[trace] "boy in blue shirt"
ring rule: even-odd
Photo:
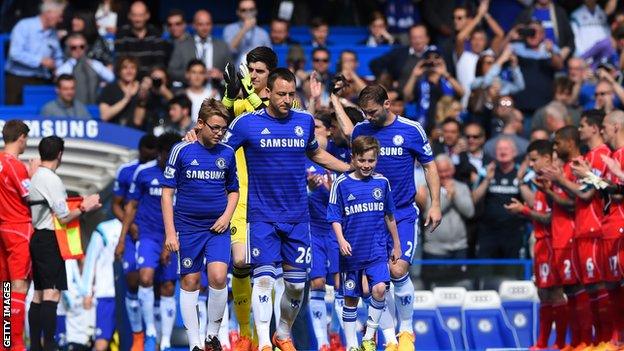
[[[190,346],[192,350],[218,351],[222,349],[218,334],[228,299],[227,280],[227,271],[230,258],[230,234],[229,224],[239,199],[234,148],[220,142],[228,127],[228,111],[221,103],[214,99],[204,100],[200,109],[196,128],[198,135],[198,143],[183,142],[178,144],[172,150],[164,172],[162,207],[166,235],[165,248],[171,252],[178,252],[178,272],[181,276],[180,307]],[[200,345],[199,327],[197,309],[201,272],[205,258],[209,287],[207,315],[208,321],[205,339],[205,348]],[[176,198],[174,208],[174,194]]]
[[[341,253],[340,262],[341,288],[345,298],[342,316],[348,351],[358,350],[356,330],[357,307],[359,298],[370,293],[372,297],[368,311],[366,332],[362,340],[362,350],[369,351],[377,350],[374,338],[382,312],[386,306],[385,293],[390,281],[387,244],[389,231],[394,245],[389,259],[394,263],[402,254],[396,222],[393,214],[396,210],[389,182],[383,175],[373,173],[380,150],[379,142],[372,136],[361,136],[352,141],[352,164],[355,169],[352,173],[340,175],[332,186],[327,213],[327,218],[336,234]]]

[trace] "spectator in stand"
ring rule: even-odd
[[[566,106],[560,102],[554,101],[545,106],[544,110],[545,120],[545,127],[547,131],[551,134],[555,133],[559,129],[567,125],[571,125],[571,121],[569,115],[568,117]]]
[[[288,21],[280,18],[273,18],[270,23],[270,30],[269,34],[271,43],[274,47],[284,45],[288,46],[293,45],[299,44],[298,42],[289,37],[289,29],[290,25]]]
[[[403,90],[408,78],[416,65],[422,58],[427,50],[429,43],[429,38],[426,27],[422,23],[411,27],[409,31],[409,46],[400,47],[396,48],[381,56],[370,61],[369,66],[378,81],[389,83],[385,86],[392,86],[393,81],[399,81],[399,89]]]
[[[137,95],[139,88],[139,83],[137,79],[138,65],[138,60],[133,57],[122,57],[117,59],[117,65],[115,70],[116,76],[116,82],[108,84],[102,90],[98,99],[98,103],[100,112],[100,118],[104,121],[124,125],[133,125],[138,101]]]
[[[315,48],[322,48],[327,47],[333,45],[333,43],[328,41],[329,31],[329,26],[326,20],[320,17],[316,17],[311,20],[310,25],[310,29],[311,41],[307,44]]]
[[[183,41],[190,37],[186,30],[187,28],[187,24],[185,19],[185,15],[183,11],[179,9],[171,9],[167,15],[166,20],[166,24],[170,43],[174,46],[178,43]]]
[[[484,150],[487,155],[491,158],[495,158],[496,148],[498,141],[502,138],[510,139],[514,142],[518,160],[523,160],[529,141],[522,137],[524,117],[520,111],[516,109],[512,109],[501,116],[504,124],[501,133],[495,137],[490,139],[485,143]]]
[[[154,135],[159,136],[165,133],[175,133],[184,136],[189,131],[193,129],[194,125],[191,115],[192,104],[186,95],[178,95],[169,100],[168,107],[168,119],[162,124],[154,128]]]
[[[191,100],[192,104],[191,117],[194,123],[197,121],[198,116],[201,105],[205,99],[213,98],[216,99],[220,99],[220,96],[217,90],[213,88],[211,84],[206,84],[207,69],[203,61],[195,59],[190,61],[187,66],[186,75],[187,89],[185,90],[187,97]]]
[[[448,73],[445,62],[441,57],[439,52],[435,46],[430,46],[424,55],[424,59],[419,61],[414,67],[403,89],[403,93],[406,101],[413,102],[417,105],[417,114],[415,119],[429,129],[434,124],[435,114],[435,107],[439,99],[443,96],[455,96],[459,97],[463,96],[464,91],[459,82]]]
[[[606,114],[614,110],[619,107],[616,98],[615,92],[616,88],[620,94],[624,93],[624,89],[619,84],[610,82],[606,79],[600,79],[596,85],[595,94],[594,92],[595,100],[595,104],[593,108],[603,110]]]
[[[468,24],[470,19],[472,19],[471,13],[468,7],[463,5],[454,7],[453,12],[453,35],[443,41],[440,45],[442,55],[447,65],[451,70],[451,74],[456,75],[455,68],[458,58],[456,54],[456,40],[457,34],[461,32]]]
[[[556,47],[560,48],[560,55],[563,60],[567,59],[569,55],[575,51],[574,34],[571,28],[569,19],[564,9],[559,5],[550,0],[536,0],[533,5],[521,12],[516,18],[516,24],[523,24],[532,21],[537,21],[542,28],[544,37],[552,42]]]
[[[113,54],[109,48],[108,44],[104,38],[99,35],[95,22],[95,19],[92,13],[82,12],[76,12],[71,19],[71,29],[70,33],[80,33],[84,36],[87,45],[86,56],[91,59],[96,60],[101,62],[109,68],[113,68]],[[65,43],[66,55],[69,35],[64,39]]]
[[[553,101],[563,104],[567,110],[567,116],[569,116],[573,125],[578,125],[581,112],[579,108],[574,102],[573,93],[575,85],[574,82],[567,77],[563,76],[555,78],[554,89],[554,97]],[[546,129],[545,116],[546,118],[545,111],[546,106],[542,107],[535,112],[531,121],[531,130],[540,129]]]
[[[155,126],[163,124],[167,117],[168,103],[174,96],[170,88],[169,81],[166,71],[163,67],[154,67],[150,70],[150,74],[142,79],[138,94],[138,106],[135,112],[134,127],[146,131],[151,131]]]
[[[430,139],[433,140],[440,138],[442,133],[441,129],[441,125],[446,119],[450,117],[457,120],[461,122],[461,115],[462,109],[461,104],[458,100],[451,96],[442,96],[436,104],[435,120],[433,121],[436,123],[429,128]]]
[[[340,53],[340,57],[337,63],[337,73],[341,74],[348,82],[348,87],[341,89],[340,96],[348,99],[353,102],[356,101],[360,91],[367,86],[366,82],[356,73],[359,65],[357,54],[354,50],[344,50]]]
[[[525,89],[515,95],[515,100],[517,108],[527,115],[531,115],[540,107],[552,100],[554,76],[555,72],[563,68],[563,57],[560,53],[559,47],[546,37],[545,29],[539,21],[532,21],[521,29],[515,28],[511,30],[507,37],[507,40],[522,40],[511,44],[515,55],[518,57],[519,65],[525,79]]]
[[[530,136],[529,141],[532,142],[536,140],[550,140],[550,136],[549,132],[545,129],[535,129],[531,132]]]
[[[195,14],[193,20],[193,28],[195,32],[194,36],[188,36],[184,39],[175,43],[173,53],[168,68],[168,72],[173,82],[184,82],[188,64],[193,60],[201,60],[207,68],[206,79],[209,80],[221,81],[223,78],[223,70],[225,69],[226,63],[232,60],[227,44],[223,41],[215,38],[212,35],[213,24],[211,14],[205,10],[198,10]],[[174,83],[174,86],[181,85]]]
[[[617,0],[608,0],[604,11],[596,0],[584,0],[582,5],[571,14],[571,26],[574,36],[574,41],[576,49],[575,55],[587,61],[591,62],[594,68],[605,59],[609,59],[615,54],[615,50],[612,44],[610,33],[610,29],[607,21],[607,17],[612,15],[615,11],[617,4]]]
[[[453,20],[454,8],[457,2],[453,0],[423,0],[423,18],[435,32],[437,35],[437,42],[441,42],[453,36]]]
[[[64,1],[58,0],[48,0],[41,5],[39,16],[21,19],[15,26],[11,32],[9,51],[4,69],[6,73],[5,82],[5,103],[10,105],[17,104],[22,104],[22,89],[24,85],[38,85],[49,84],[55,69],[62,64],[63,55],[55,29],[62,19],[62,15],[65,5]]]
[[[271,47],[271,42],[268,33],[262,28],[257,25],[257,9],[255,1],[251,0],[240,0],[238,3],[237,14],[239,21],[228,25],[224,28],[223,35],[224,41],[229,45],[231,52],[236,55],[236,63],[242,63],[249,51],[256,47],[261,46]]]
[[[418,4],[410,1],[398,0],[389,0],[385,2],[384,13],[386,17],[389,31],[393,34],[402,45],[409,45],[409,30],[415,25],[422,22],[420,10]]]
[[[470,177],[470,183],[468,183],[471,187],[477,183],[479,175],[485,175],[486,171],[486,167],[493,159],[488,156],[484,151],[484,145],[486,141],[485,135],[485,131],[482,126],[476,123],[469,123],[464,128],[464,136],[466,140],[467,150],[460,153],[460,158],[464,157],[463,153],[468,160],[468,161],[474,169]]]
[[[88,47],[87,41],[83,35],[79,33],[75,33],[69,35],[66,39],[66,47],[69,52],[69,57],[56,71],[57,80],[61,75],[71,75],[74,77],[76,86],[76,99],[84,104],[96,104],[98,93],[103,83],[111,83],[115,80],[115,76],[111,69],[101,62],[95,59],[88,58],[86,54]]]
[[[95,17],[96,23],[100,36],[114,35],[117,30],[117,24],[118,16],[116,2],[115,0],[101,0],[99,4],[95,13]]]
[[[593,73],[591,69],[589,69],[586,63],[583,59],[577,57],[573,57],[568,60],[567,64],[568,78],[574,83],[573,94],[572,98],[574,103],[579,105],[584,109],[591,109],[594,102],[594,98],[595,82],[592,81],[593,77]]]
[[[496,145],[496,161],[489,164],[486,169],[486,175],[476,189],[472,192],[473,200],[476,204],[483,201],[484,210],[479,225],[477,243],[477,258],[519,258],[525,232],[525,220],[507,211],[503,205],[510,203],[512,198],[522,201],[519,186],[523,175],[518,173],[515,161],[517,154],[514,141],[507,137],[499,138]],[[502,227],[506,230],[501,232]]]
[[[148,23],[150,17],[150,13],[146,5],[143,1],[134,1],[130,7],[128,15],[129,24],[122,26],[117,33],[115,41],[115,49],[116,57],[120,57],[129,56],[134,57],[139,61],[138,74],[139,78],[146,76],[149,72],[150,68],[157,65],[163,66],[166,64],[168,51],[167,44],[164,40],[159,30],[154,26]]]
[[[394,37],[388,32],[388,28],[387,24],[386,19],[382,13],[376,11],[371,15],[371,20],[368,27],[369,32],[369,36],[366,40],[359,43],[361,45],[365,45],[369,47],[374,47],[386,45],[393,45],[395,41]]]
[[[469,183],[473,169],[469,162],[467,157],[465,154],[467,147],[466,141],[461,138],[462,134],[460,121],[450,117],[445,120],[441,123],[442,134],[442,138],[431,143],[432,150],[434,155],[439,155],[443,154],[449,156],[455,168],[454,173],[456,179],[467,184]]]
[[[56,80],[56,85],[55,90],[57,95],[57,99],[47,102],[42,108],[40,114],[45,117],[65,117],[77,119],[91,119],[92,117],[83,103],[76,98],[76,88],[77,84],[75,79],[72,75],[66,74],[61,74]]]
[[[497,58],[494,54],[494,52],[489,50],[482,52],[476,65],[475,77],[470,86],[471,91],[478,89],[486,89],[498,83],[497,91],[499,96],[508,95],[517,93],[523,90],[525,86],[523,75],[518,65],[518,58],[514,55],[510,46],[507,46]],[[503,67],[509,63],[510,80],[503,78]]]
[[[394,90],[389,90],[388,93],[388,98],[390,101],[390,106],[389,110],[396,115],[401,116],[405,116],[405,102],[402,95],[400,91]]]
[[[316,73],[316,80],[320,81],[322,86],[321,99],[321,106],[327,106],[329,99],[329,94],[333,86],[332,80],[335,74],[329,70],[330,64],[330,53],[328,49],[324,47],[317,47],[312,50],[311,58],[312,56],[312,71]]]

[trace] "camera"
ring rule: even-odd
[[[163,82],[161,78],[152,78],[152,83],[153,87],[158,89],[159,88],[161,87]]]
[[[537,31],[533,28],[529,27],[522,27],[517,30],[518,34],[521,38],[526,38],[535,36],[536,32]]]

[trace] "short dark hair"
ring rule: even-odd
[[[577,146],[580,145],[580,137],[579,132],[577,127],[573,126],[564,126],[556,131],[555,133],[555,137],[558,138],[569,141],[573,141]]]
[[[184,94],[180,94],[173,97],[168,103],[169,108],[174,105],[178,105],[182,108],[184,109],[188,109],[190,114],[190,112],[192,108],[192,103],[190,99]]]
[[[289,70],[286,68],[277,68],[273,70],[272,70],[269,75],[267,81],[267,87],[271,90],[273,89],[275,81],[279,78],[287,81],[288,82],[296,82],[296,78],[294,74]]]
[[[64,140],[57,136],[53,135],[41,139],[41,140],[38,146],[38,149],[41,161],[52,161],[57,159],[60,153],[64,151]]]
[[[270,25],[271,24],[275,23],[273,22],[278,22],[286,24],[287,28],[291,27],[290,26],[290,22],[284,19],[278,17],[271,19]]]
[[[324,127],[328,129],[331,127],[332,117],[332,112],[327,110],[319,110],[321,111],[317,111],[314,115],[314,118],[318,120],[322,123]]]
[[[157,147],[157,137],[153,134],[149,133],[151,134],[146,134],[141,137],[138,146],[139,150],[143,148],[148,149],[156,149]]]
[[[388,95],[386,89],[382,86],[378,84],[373,84],[375,85],[370,85],[365,87],[360,93],[358,99],[358,104],[361,106],[371,101],[380,105],[383,105],[386,100],[388,100]]]
[[[589,109],[591,110],[586,110],[582,112],[581,117],[586,119],[586,123],[591,126],[595,126],[600,129],[602,125],[602,122],[606,114],[604,110],[598,109]]]
[[[325,52],[328,56],[329,57],[331,56],[330,51],[325,47],[317,47],[313,49],[311,53],[311,57],[313,58],[316,53],[319,52]]]
[[[186,71],[189,71],[193,66],[200,65],[204,67],[205,68],[207,68],[205,63],[202,60],[198,59],[193,59],[188,62],[186,67]]]
[[[447,117],[441,122],[441,126],[443,126],[449,124],[455,124],[460,132],[462,131],[462,125],[456,118],[452,117]]]
[[[16,141],[23,135],[27,136],[30,130],[28,126],[21,120],[15,119],[6,122],[2,130],[2,134],[3,140],[5,144],[11,143]]]
[[[133,64],[137,69],[137,73],[139,66],[139,62],[137,58],[132,56],[120,56],[116,61],[116,63],[114,68],[114,72],[117,77],[120,75],[121,67],[122,69],[123,64],[127,62]]]
[[[371,136],[367,136],[361,135],[363,136],[359,136],[353,140],[351,147],[352,155],[362,155],[368,151],[374,150],[375,154],[379,155],[380,150],[380,146],[379,142],[375,137]]]
[[[264,63],[269,71],[273,70],[277,67],[278,63],[278,59],[276,54],[271,48],[264,46],[260,46],[253,49],[247,53],[246,57],[246,61],[248,65],[255,62],[260,62]]]
[[[345,106],[344,109],[345,112],[353,124],[354,125],[364,120],[364,114],[361,109],[351,106]]]
[[[158,137],[157,142],[157,148],[159,152],[169,152],[175,144],[179,143],[181,140],[180,141],[180,137],[181,136],[176,133],[169,132],[163,134]]]
[[[176,16],[181,16],[184,21],[186,21],[184,11],[181,10],[177,8],[172,8],[167,14],[166,19]]]
[[[569,77],[565,76],[563,76],[555,78],[554,85],[554,91],[555,93],[560,92],[564,92],[568,94],[572,93],[574,87],[574,83]]]
[[[55,83],[56,87],[60,87],[61,82],[64,81],[75,81],[75,77],[73,75],[69,74],[61,74],[56,78]]]
[[[313,28],[317,28],[321,26],[328,26],[328,23],[324,18],[320,17],[315,17],[311,19],[310,23],[310,27]]]
[[[553,153],[553,143],[547,140],[535,140],[528,145],[527,150],[527,154],[533,151],[535,151],[540,155],[552,155]]]

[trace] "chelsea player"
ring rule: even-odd
[[[339,244],[341,256],[340,263],[341,287],[345,300],[342,316],[348,351],[359,350],[357,345],[356,322],[358,300],[365,294],[371,294],[371,298],[368,313],[366,332],[362,340],[362,351],[376,351],[375,335],[382,312],[386,306],[385,293],[390,281],[388,263],[389,257],[393,264],[402,253],[394,214],[396,210],[388,179],[379,174],[373,173],[380,150],[379,142],[372,136],[360,136],[352,142],[352,163],[355,169],[353,173],[340,175],[332,185],[327,212],[327,220],[331,223]],[[392,239],[393,247],[390,258],[387,251],[388,231]]]
[[[278,67],[270,73],[267,84],[269,103],[266,108],[237,117],[232,123],[225,139],[226,143],[235,149],[243,147],[247,164],[249,183],[247,218],[249,235],[247,257],[253,267],[252,309],[261,351],[272,350],[269,332],[272,309],[272,293],[278,265],[282,266],[284,273],[285,291],[281,301],[281,315],[272,341],[283,351],[295,350],[290,334],[290,330],[300,308],[311,259],[310,245],[309,216],[307,201],[305,164],[307,155],[314,162],[333,171],[344,172],[350,169],[349,165],[335,158],[319,147],[314,135],[314,124],[312,116],[307,112],[291,108],[296,94],[295,75],[287,69]]]
[[[138,296],[140,303],[141,312],[145,326],[145,351],[156,351],[156,340],[157,334],[154,315],[154,278],[157,268],[159,276],[160,284],[161,305],[163,309],[173,311],[172,315],[166,312],[161,318],[175,318],[176,304],[174,296],[174,283],[177,278],[176,266],[170,259],[168,250],[163,250],[165,232],[162,215],[161,204],[162,184],[165,180],[163,173],[169,152],[174,144],[178,143],[180,139],[179,135],[172,133],[167,133],[158,137],[158,158],[142,165],[137,168],[133,176],[133,181],[129,189],[128,197],[130,201],[125,206],[121,235],[127,232],[133,222],[137,224],[140,244],[137,248],[137,262],[139,270],[139,281]],[[166,349],[170,347],[171,330],[163,330],[161,342],[161,349]],[[170,320],[162,325],[173,326]]]
[[[235,152],[230,146],[220,143],[222,137],[227,130],[228,112],[221,102],[210,99],[204,101],[201,106],[196,127],[198,142],[193,143],[183,142],[176,145],[171,152],[164,174],[162,206],[166,235],[165,247],[171,252],[178,252],[180,265],[179,270],[181,277],[180,303],[182,315],[191,350],[218,351],[222,349],[218,334],[227,303],[228,294],[227,285],[227,271],[230,258],[230,248],[231,242],[229,225],[239,197],[236,171]],[[205,258],[209,287],[207,315],[208,321],[204,349],[200,345],[197,308],[201,273]],[[174,194],[177,198],[174,210]]]

